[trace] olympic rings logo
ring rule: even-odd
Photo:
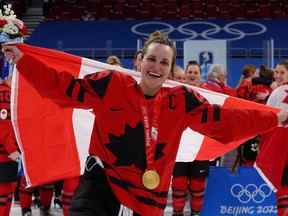
[[[252,21],[239,21],[231,22],[222,26],[211,22],[203,21],[193,21],[184,23],[177,27],[175,27],[171,24],[165,22],[155,21],[147,21],[149,22],[144,22],[136,24],[130,28],[134,34],[146,37],[148,37],[151,32],[157,30],[164,33],[168,35],[175,32],[182,35],[184,37],[180,39],[173,39],[176,41],[182,41],[196,39],[200,38],[209,40],[212,39],[221,39],[225,40],[230,41],[240,40],[247,36],[254,36],[263,34],[267,31],[267,27],[260,23]],[[221,33],[224,33],[232,36],[228,38],[224,36],[219,38],[215,37]],[[252,28],[252,31],[246,31],[245,27],[248,28]],[[195,30],[200,27],[204,30]]]
[[[247,204],[248,202],[252,201],[258,204],[264,202],[265,199],[269,197],[272,193],[272,191],[267,184],[262,184],[258,187],[257,185],[253,184],[249,184],[245,186],[244,186],[240,184],[233,184],[230,190],[232,196],[238,199],[239,202],[243,204]]]

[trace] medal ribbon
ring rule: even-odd
[[[147,170],[155,170],[154,161],[154,152],[158,139],[158,135],[159,119],[161,106],[162,94],[160,89],[160,92],[159,92],[154,100],[152,116],[151,125],[149,121],[148,106],[147,102],[143,96],[140,101],[141,103],[141,110],[143,119],[145,136],[145,150],[146,152]]]

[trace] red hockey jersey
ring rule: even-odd
[[[285,127],[278,127],[263,136],[261,141],[260,150],[256,161],[256,165],[261,168],[262,171],[260,173],[269,184],[270,186],[276,190],[282,187],[281,180],[282,182],[282,177],[284,170],[288,165],[288,145],[287,141],[288,135],[288,130],[287,126]],[[268,105],[288,111],[288,84],[284,84],[274,90],[268,99],[267,103]]]
[[[208,80],[208,81],[200,85],[202,86],[199,87],[203,88],[213,91],[225,94],[232,96],[236,96],[236,91],[227,85],[221,83],[213,80]]]
[[[27,78],[43,96],[51,98],[60,105],[65,107],[92,108],[97,117],[97,129],[93,131],[91,143],[90,153],[99,156],[104,164],[108,181],[119,201],[141,215],[162,215],[166,203],[170,180],[181,135],[184,129],[189,127],[224,143],[230,142],[246,135],[252,136],[260,131],[264,131],[269,128],[278,126],[276,115],[272,113],[263,113],[253,110],[243,110],[227,109],[214,105],[209,104],[194,92],[184,87],[163,88],[159,91],[164,95],[160,105],[159,128],[159,138],[154,151],[155,168],[161,177],[160,185],[154,190],[149,190],[144,187],[141,180],[146,167],[146,156],[145,151],[143,118],[141,112],[140,99],[147,100],[149,117],[151,118],[154,101],[154,98],[146,99],[135,80],[131,77],[115,71],[107,71],[94,74],[83,79],[76,79],[68,73],[56,71],[43,63],[32,55],[25,54],[23,58],[19,61],[17,67],[21,74]],[[260,119],[263,124],[257,124]],[[33,64],[33,71],[29,68]],[[238,126],[241,121],[241,127]]]
[[[9,154],[14,152],[17,150],[16,139],[15,139],[13,130],[11,122],[10,101],[10,87],[7,85],[3,83],[4,84],[0,84],[0,132],[1,130],[0,137],[0,163],[3,162],[11,161],[8,157]]]

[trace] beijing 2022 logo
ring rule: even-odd
[[[239,184],[233,184],[230,190],[232,196],[237,199],[240,203],[245,204],[249,203],[251,201],[258,204],[263,203],[265,199],[269,197],[272,193],[272,191],[268,185],[264,183],[260,185],[250,184],[245,185]]]
[[[136,24],[131,27],[131,31],[135,34],[144,37],[148,37],[150,33],[156,30],[160,31],[167,34],[171,38],[176,41],[183,41],[195,39],[207,39],[205,40],[218,39],[232,41],[240,40],[248,36],[255,36],[260,35],[266,32],[267,30],[266,26],[261,23],[252,21],[237,21],[228,23],[222,25],[211,22],[203,21],[193,21],[184,23],[178,26],[175,26],[169,23],[158,21],[149,21]],[[178,37],[174,39],[171,35],[176,34],[177,33]],[[224,35],[220,36],[222,32]]]

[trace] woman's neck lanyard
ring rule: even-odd
[[[146,171],[143,173],[142,178],[142,182],[144,186],[148,189],[152,190],[158,187],[160,183],[160,176],[156,170],[154,162],[154,154],[158,138],[159,119],[161,106],[162,94],[160,89],[160,92],[159,92],[154,100],[153,109],[153,115],[150,124],[148,110],[148,106],[147,102],[143,96],[140,101],[141,105],[141,110],[143,119],[145,136],[145,146],[147,166]]]

